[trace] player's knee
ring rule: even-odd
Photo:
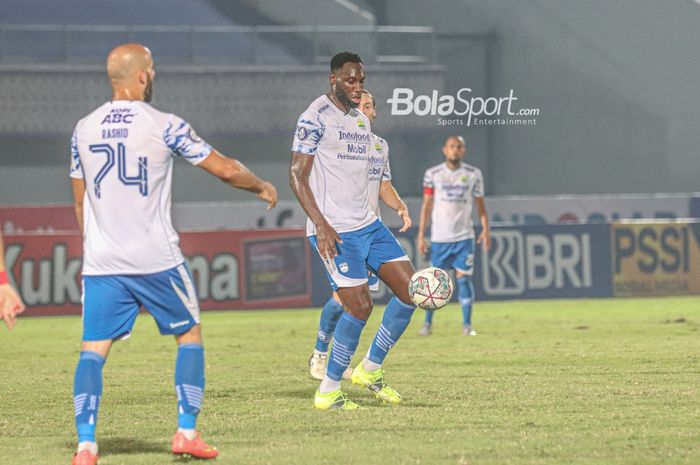
[[[81,345],[81,352],[93,352],[99,354],[102,358],[106,359],[108,355],[113,341],[111,340],[102,340],[100,341],[83,341]]]
[[[460,300],[465,299],[471,300],[473,296],[473,288],[470,274],[457,273],[456,279],[459,292]]]
[[[410,279],[406,279],[405,284],[403,283],[399,286],[393,286],[399,288],[393,289],[392,287],[392,291],[398,300],[402,302],[403,304],[411,306],[415,306],[409,294],[408,288],[409,288]]]
[[[201,325],[198,323],[186,332],[182,334],[176,336],[176,340],[178,345],[187,344],[197,344],[202,345]]]
[[[359,302],[351,308],[346,308],[346,311],[356,318],[365,321],[369,318],[373,309],[373,304],[371,300]]]
[[[396,295],[396,296],[402,303],[408,306],[414,307],[417,305],[410,298],[407,291],[406,291],[405,295],[400,295],[402,296]]]

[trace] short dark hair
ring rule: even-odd
[[[372,100],[373,104],[373,107],[376,108],[376,101],[374,97],[367,89],[363,89],[362,92],[363,94],[367,94]]]
[[[331,59],[330,64],[330,71],[333,72],[337,70],[341,69],[344,64],[349,62],[362,64],[362,61],[359,55],[346,51],[335,54]]]

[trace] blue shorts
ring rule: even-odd
[[[343,243],[336,244],[339,255],[329,262],[322,257],[328,278],[333,290],[341,288],[360,286],[368,282],[368,270],[377,275],[381,265],[387,262],[409,260],[405,252],[392,233],[381,221],[377,221],[359,230],[345,233],[338,233]],[[309,236],[310,243],[318,252],[316,236]]]
[[[159,273],[140,275],[83,276],[83,341],[90,341],[124,339],[130,335],[141,306],[145,308],[155,319],[161,334],[183,334],[199,323],[199,304],[188,266],[184,263],[176,267]]]
[[[379,280],[378,276],[374,273],[370,271],[368,273],[368,282],[369,290],[373,292],[378,292],[379,290]]]
[[[474,266],[474,239],[467,239],[462,241],[441,243],[439,242],[432,242],[432,266],[446,270],[454,269],[471,277]]]

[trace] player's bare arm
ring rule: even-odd
[[[16,322],[17,315],[21,313],[25,310],[25,306],[21,299],[13,287],[9,284],[4,261],[4,247],[2,235],[0,233],[0,317],[11,331]]]
[[[269,210],[275,207],[277,200],[277,190],[272,184],[259,178],[240,162],[232,158],[225,156],[213,149],[210,154],[200,163],[197,166],[218,178],[232,187],[242,189],[257,194],[258,198],[268,203],[267,209]]]
[[[84,205],[83,207],[85,192],[86,187],[84,179],[80,178],[71,178],[72,189],[73,193],[74,201],[74,208],[77,220],[81,233],[83,232],[83,213]]]
[[[489,250],[491,246],[491,241],[489,220],[485,206],[484,197],[475,197],[475,202],[477,207],[478,213],[482,227],[482,230],[477,240],[477,243],[482,245],[486,250]]]
[[[418,243],[418,249],[423,255],[427,254],[427,247],[425,241],[425,231],[430,220],[433,206],[433,194],[424,193],[420,216],[417,239]]]
[[[403,225],[399,232],[406,232],[412,225],[412,220],[410,217],[407,206],[398,193],[390,180],[382,180],[380,188],[380,199],[390,208],[397,212],[398,216],[402,219]]]
[[[319,209],[309,184],[309,178],[315,157],[292,151],[289,175],[289,183],[292,191],[309,218],[315,224],[317,231],[317,243],[320,255],[329,261],[338,255],[336,246],[336,242],[343,243],[338,234],[328,223]]]

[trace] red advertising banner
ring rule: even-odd
[[[202,310],[258,309],[311,306],[311,273],[310,248],[302,230],[277,230],[273,231],[238,231],[186,232],[180,234],[182,250],[188,259]],[[5,236],[5,258],[10,277],[27,305],[26,315],[54,315],[77,314],[81,312],[81,273],[82,242],[79,234],[10,234]]]
[[[58,231],[65,232],[76,232],[79,230],[73,205],[63,205],[47,206],[43,206],[32,206],[0,207],[0,230],[5,234],[20,234],[37,232],[44,233],[53,233]]]

